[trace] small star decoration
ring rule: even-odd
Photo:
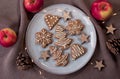
[[[106,26],[107,31],[107,35],[109,33],[114,34],[114,32],[116,29],[116,27],[115,29],[111,23],[107,28]]]
[[[88,40],[89,36],[83,33],[82,32],[80,39],[82,42],[83,43],[90,41]]]
[[[43,51],[41,54],[41,58],[45,60],[47,60],[50,56],[48,53],[48,51]]]
[[[72,18],[71,13],[72,12],[64,11],[63,13],[63,17],[66,22],[67,20]]]
[[[100,71],[102,71],[100,70],[106,66],[104,65],[102,60],[100,61],[96,61],[96,65],[94,67],[96,68]]]

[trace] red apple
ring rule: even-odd
[[[93,3],[91,7],[91,13],[93,16],[94,17],[98,20],[106,20],[111,16],[113,11],[112,6],[107,0],[98,0],[94,2]]]
[[[41,9],[43,5],[43,0],[24,0],[24,6],[26,9],[28,11],[32,13],[36,13],[41,10]]]
[[[1,29],[0,32],[0,44],[5,47],[9,47],[13,45],[13,43],[14,45],[17,39],[17,35],[16,34],[12,29],[8,28],[3,28],[5,29]]]

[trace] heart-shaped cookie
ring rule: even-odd
[[[45,17],[45,21],[49,29],[52,30],[53,27],[57,24],[60,19],[60,16],[49,14],[48,13]]]
[[[84,47],[78,44],[72,44],[71,47],[71,56],[73,60],[75,60],[86,53],[86,51]]]

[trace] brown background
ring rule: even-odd
[[[96,29],[98,41],[97,39],[97,45],[94,56],[92,58],[87,65],[80,70],[72,74],[61,76],[52,74],[38,68],[36,66],[32,69],[25,71],[19,71],[16,66],[15,61],[17,54],[22,50],[23,46],[23,41],[24,39],[23,34],[25,34],[26,29],[29,22],[33,15],[34,14],[27,13],[24,9],[23,4],[23,0],[0,0],[0,29],[4,28],[5,27],[9,27],[15,30],[18,35],[18,39],[17,43],[13,46],[9,48],[5,48],[1,46],[0,47],[0,79],[57,79],[99,79],[120,79],[120,55],[114,56],[108,51],[106,47],[105,42],[107,39],[118,38],[120,38],[120,11],[119,11],[117,16],[114,16],[109,19],[105,24],[100,24],[100,22],[96,22],[91,16],[91,19],[94,24]],[[64,3],[71,4],[77,7],[85,12],[89,16],[90,16],[89,9],[90,11],[90,6],[93,1],[94,0],[45,0],[44,7],[46,7],[53,4],[60,3]],[[98,71],[98,70],[93,68],[94,65],[93,65],[89,64],[92,62],[94,64],[95,62],[95,60],[104,60],[105,68],[101,70],[103,71]],[[109,25],[111,23],[118,29],[115,31],[115,35],[106,35],[105,33],[106,31],[105,26]],[[118,0],[108,0],[112,3],[115,13],[119,8],[120,10],[120,1]],[[40,70],[41,74],[39,72]]]

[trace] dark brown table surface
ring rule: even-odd
[[[96,49],[94,55],[87,65],[82,68],[82,69],[77,71],[77,72],[67,75],[59,76],[61,75],[55,75],[47,72],[43,70],[36,67],[33,68],[29,70],[23,71],[21,71],[17,69],[15,61],[16,61],[16,57],[18,54],[23,48],[23,43],[24,37],[28,24],[31,19],[33,15],[34,14],[27,13],[24,9],[23,4],[23,0],[0,0],[0,29],[7,27],[14,29],[18,36],[18,38],[17,42],[14,46],[7,48],[0,46],[0,79],[120,79],[120,55],[114,56],[114,55],[110,53],[105,44],[106,40],[113,38],[120,38],[120,12],[118,12],[118,15],[114,16],[113,16],[103,25],[93,19],[90,14],[90,6],[93,1],[94,0],[45,0],[44,7],[48,7],[47,6],[59,3],[63,3],[70,4],[84,11],[87,15],[91,17],[91,20],[94,24],[96,29],[97,35],[97,44]],[[94,66],[89,63],[93,62],[94,64],[95,60],[104,60],[105,68],[102,69],[102,71],[99,71],[93,67]],[[105,27],[111,23],[119,30],[116,30],[114,35],[106,35],[106,31]],[[120,0],[109,0],[113,6],[113,8],[115,12],[119,9],[120,9]]]

